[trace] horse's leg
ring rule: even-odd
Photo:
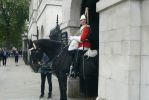
[[[67,89],[67,77],[65,73],[60,73],[58,76],[59,85],[60,91],[60,100],[67,100],[67,93],[66,95]]]

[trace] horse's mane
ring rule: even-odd
[[[61,47],[62,45],[63,47],[63,43],[57,41],[46,39],[38,39],[40,40],[35,40],[33,41],[36,45],[38,47],[50,49],[55,49],[53,48],[57,49]]]
[[[33,41],[37,47],[38,49],[39,47],[42,51],[43,52],[47,53],[50,58],[54,58],[57,54],[58,55],[61,50],[61,48],[65,45],[62,43],[57,41],[46,39],[38,39],[40,40],[35,40]]]

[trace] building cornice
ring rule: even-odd
[[[47,6],[61,6],[63,5],[53,4],[46,4],[42,9],[39,15],[39,12],[38,14],[36,22],[37,21],[38,21],[40,17],[43,13],[45,10]],[[38,7],[38,9],[39,9],[39,8]]]
[[[50,0],[45,2],[47,3],[46,4],[58,5],[62,5],[62,1],[58,1],[52,0],[54,1]],[[43,3],[43,0],[41,0],[39,3],[38,8],[37,6],[38,10],[40,8],[42,3]]]
[[[28,30],[29,31],[34,23],[36,24],[38,22],[34,21],[31,21],[29,25]]]
[[[65,29],[69,27],[74,28],[79,28],[80,27],[79,24],[80,26],[79,21],[77,24],[76,22],[78,21],[73,21],[71,20],[67,22],[63,22],[61,26],[62,31],[64,29]]]
[[[112,6],[122,2],[123,1],[127,1],[125,0],[101,0],[97,2],[96,5],[96,12],[99,12],[108,8]]]
[[[34,16],[32,15],[37,12],[37,9],[33,9],[32,13],[31,14],[29,19],[30,19]]]
[[[39,4],[37,8],[39,9],[41,4],[42,4],[42,0],[39,2]]]

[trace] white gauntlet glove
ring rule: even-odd
[[[76,40],[76,41],[80,42],[80,36],[70,36],[69,38],[72,42],[72,40]]]

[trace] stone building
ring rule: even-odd
[[[148,68],[149,62],[148,64],[149,56],[149,47],[148,43],[149,39],[148,40],[149,34],[149,18],[148,20],[149,14],[149,0],[100,0],[96,5],[96,10],[99,14],[99,21],[100,19],[99,28],[99,80],[98,99],[96,100],[149,100],[148,91],[149,93],[149,88],[148,86],[149,82],[148,76]]]
[[[29,21],[28,36],[29,38],[34,40],[38,38],[40,39],[43,38],[49,38],[49,34],[51,29],[56,26],[56,19],[58,14],[59,18],[59,23],[61,23],[62,17],[62,0],[30,0],[29,15]]]
[[[51,23],[54,27],[55,20],[51,20],[54,22],[49,22],[48,21],[49,25],[47,29],[45,23],[49,20],[45,19],[49,16],[48,14],[55,10],[57,11],[60,17],[61,29],[63,31],[67,31],[69,35],[76,34],[80,27],[79,22],[80,15],[84,13],[86,7],[89,7],[89,23],[93,28],[93,32],[97,41],[96,47],[97,49],[99,45],[99,72],[98,89],[98,93],[97,100],[149,100],[148,91],[149,93],[149,80],[148,76],[149,54],[149,44],[148,46],[149,38],[148,40],[149,34],[149,0],[37,0],[33,0],[35,5],[35,1],[39,1],[38,5],[42,5],[42,2],[47,2],[51,3],[52,1],[55,5],[56,9],[50,9],[43,13],[44,15],[41,21],[42,13],[40,16],[36,13],[41,12],[36,9],[33,10],[32,15],[30,12],[30,16],[34,16],[38,18],[32,17],[31,21],[32,25],[32,28],[30,28],[29,34],[37,32],[37,26],[39,30],[40,38],[42,38],[43,34],[49,34]],[[56,14],[54,15],[52,12],[53,18],[55,18]],[[35,22],[37,18],[39,21]],[[49,4],[49,9],[51,6]],[[34,7],[38,8],[39,6]],[[42,27],[43,24],[43,29]]]

